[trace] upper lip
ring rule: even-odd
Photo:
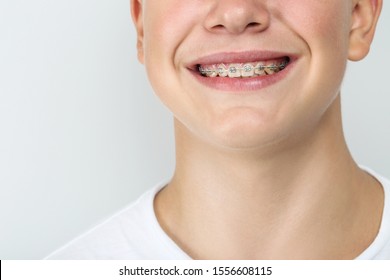
[[[270,51],[245,51],[243,52],[224,52],[207,55],[203,57],[196,59],[188,64],[188,68],[195,69],[197,65],[210,65],[222,63],[241,63],[262,61],[273,60],[282,58],[287,57],[292,61],[295,57],[293,54],[280,52]]]

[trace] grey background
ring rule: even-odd
[[[158,101],[148,84],[143,68],[136,60],[135,33],[130,19],[129,0],[75,0],[61,1],[39,0],[1,0],[0,5],[0,259],[39,259],[125,206],[144,191],[172,174],[174,163],[174,147],[171,115]],[[384,28],[390,26],[390,8],[385,6],[371,55],[362,62],[350,64],[343,88],[343,104],[345,131],[351,150],[358,162],[390,178],[390,92],[388,88],[390,56],[390,39]]]

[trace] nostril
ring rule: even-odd
[[[219,30],[220,31],[225,29],[224,25],[223,24],[219,24],[212,27],[214,28],[211,29],[218,31]]]
[[[260,25],[260,24],[256,22],[252,22],[250,23],[246,26],[251,27]]]
[[[227,30],[228,32],[233,33],[241,33],[247,30],[257,31],[257,30],[262,28],[264,26],[260,23],[256,22],[251,22],[246,25],[236,25],[228,24],[230,25],[218,24],[213,26],[212,29],[213,30],[216,32],[223,32]]]
[[[248,24],[247,27],[248,28],[255,28],[261,26],[261,24],[257,22],[252,22]]]

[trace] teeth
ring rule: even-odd
[[[256,75],[265,75],[265,66],[261,63],[257,63],[255,67],[255,70],[254,71]]]
[[[218,77],[243,78],[254,77],[258,76],[271,75],[276,73],[284,69],[287,65],[289,61],[288,59],[281,62],[274,62],[270,64],[266,65],[262,62],[253,63],[235,64],[218,64],[206,66],[199,66],[199,71],[203,76],[210,77]]]
[[[204,68],[204,74],[208,77],[215,77],[217,76],[217,72],[215,70],[213,66],[209,66],[208,68],[207,66],[205,70]]]
[[[250,77],[254,76],[255,72],[255,68],[252,64],[248,63],[246,65],[245,63],[241,69],[241,76],[244,77]]]
[[[228,76],[231,78],[236,78],[241,77],[241,65],[239,64],[231,64],[228,69]]]
[[[264,69],[266,74],[269,75],[276,73],[278,68],[276,65],[273,64],[269,66]]]
[[[218,67],[218,76],[223,77],[227,77],[228,75],[228,67],[224,64],[219,64]]]

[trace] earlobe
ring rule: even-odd
[[[355,0],[352,13],[352,21],[349,42],[349,54],[348,58],[353,61],[357,61],[363,59],[368,53],[370,49],[371,44],[374,37],[376,26],[381,11],[382,5],[382,0]]]
[[[143,65],[144,61],[144,36],[143,17],[143,13],[142,0],[130,0],[130,6],[132,19],[137,33],[137,47],[138,59]]]

